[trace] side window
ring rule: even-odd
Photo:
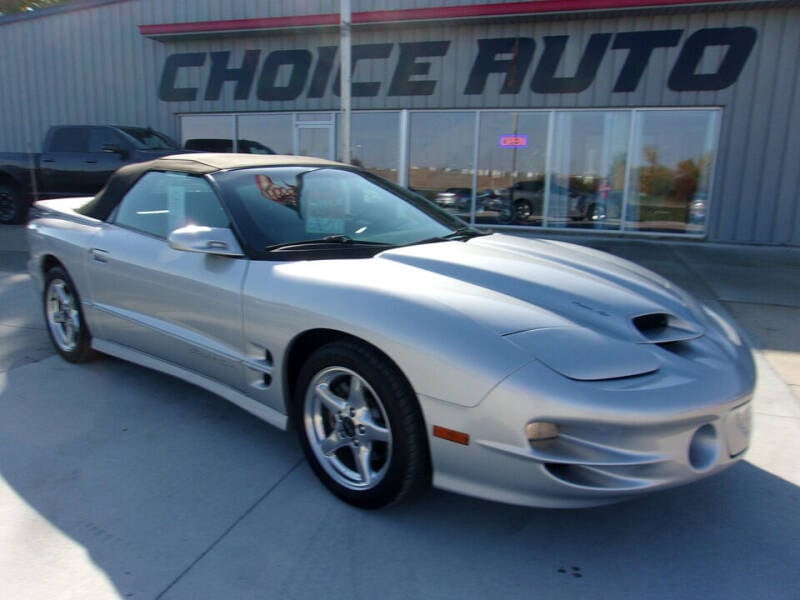
[[[94,153],[102,153],[104,145],[113,145],[118,147],[122,146],[122,141],[119,135],[112,129],[100,127],[94,127],[90,129],[89,138],[88,151]]]
[[[88,146],[88,132],[87,128],[81,127],[67,127],[61,128],[54,131],[51,137],[49,151],[52,152],[78,152],[82,153],[87,152]]]
[[[114,221],[117,225],[159,237],[166,238],[169,232],[187,225],[196,225],[212,227],[229,227],[229,220],[216,195],[206,180],[202,178],[181,173],[161,172],[149,172],[132,187],[120,203]]]

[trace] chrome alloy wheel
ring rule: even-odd
[[[68,353],[75,351],[79,343],[81,323],[79,310],[74,296],[71,291],[69,285],[63,279],[55,278],[48,283],[46,295],[46,305],[45,312],[48,326],[54,342],[61,351]]]
[[[343,367],[333,366],[321,370],[312,378],[304,399],[303,418],[306,435],[313,453],[324,470],[337,484],[352,490],[361,491],[373,488],[380,484],[386,475],[392,458],[392,435],[385,409],[380,398],[369,384],[358,373]]]

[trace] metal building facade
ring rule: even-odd
[[[360,57],[353,71],[355,110],[705,108],[722,110],[706,238],[710,241],[800,246],[800,7],[794,2],[723,2],[625,10],[600,2],[607,10],[513,14],[468,18],[462,7],[518,8],[523,4],[469,0],[370,2],[353,0],[353,14],[371,15],[391,10],[397,19],[353,25],[353,45]],[[339,30],[317,18],[338,13],[339,2],[258,1],[102,0],[30,16],[0,19],[0,80],[5,85],[4,110],[0,111],[0,151],[37,151],[48,126],[66,123],[118,123],[148,125],[178,137],[179,114],[338,110],[335,58]],[[424,18],[434,6],[451,19]],[[286,17],[313,17],[310,22],[291,23]],[[187,32],[171,25],[193,23]],[[745,54],[737,65],[736,51]]]

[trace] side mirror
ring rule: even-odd
[[[121,158],[127,158],[129,154],[127,150],[120,146],[116,144],[105,144],[101,146],[102,153],[111,153],[120,155]]]
[[[192,225],[173,230],[168,237],[168,243],[175,250],[231,257],[244,257],[244,252],[230,229],[226,228],[207,227]]]

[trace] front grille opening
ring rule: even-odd
[[[546,463],[544,466],[545,470],[552,476],[570,485],[586,488],[601,489],[614,489],[620,487],[620,481],[612,476],[607,476],[601,471],[574,464],[552,463]]]

